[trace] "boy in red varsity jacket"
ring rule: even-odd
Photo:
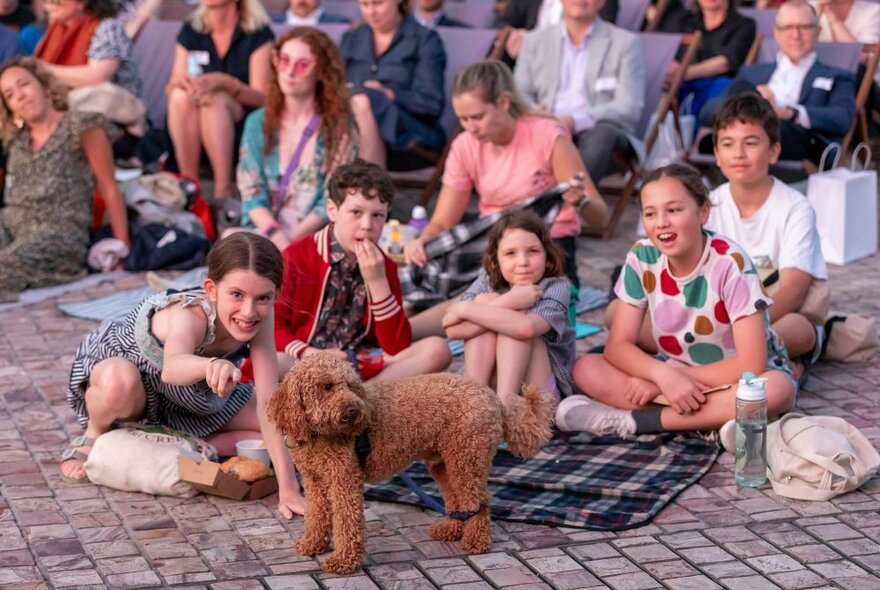
[[[325,228],[290,245],[284,252],[284,277],[275,309],[275,336],[277,349],[280,353],[280,368],[283,374],[296,360],[320,351],[329,351],[356,364],[364,378],[390,379],[440,371],[449,366],[451,357],[445,342],[436,336],[413,343],[410,326],[402,307],[402,296],[395,263],[386,256],[377,245],[394,194],[390,179],[380,167],[359,159],[335,169],[328,184],[327,212],[331,223]]]

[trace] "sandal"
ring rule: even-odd
[[[79,460],[85,463],[89,455],[79,450],[79,447],[94,447],[95,439],[83,435],[72,438],[69,444],[61,454],[62,461],[60,462],[59,467],[69,460]],[[77,483],[84,481],[88,479],[87,475],[81,478],[75,478],[69,477],[60,472],[62,478],[70,482]]]

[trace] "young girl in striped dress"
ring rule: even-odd
[[[208,255],[208,276],[202,287],[178,292],[171,290],[148,297],[120,323],[106,322],[89,334],[77,350],[69,381],[68,401],[85,430],[64,453],[61,469],[63,477],[79,480],[87,478],[83,465],[95,438],[112,429],[115,422],[137,421],[168,426],[204,438],[215,446],[221,455],[235,455],[235,441],[247,438],[264,438],[279,480],[279,510],[287,518],[304,513],[304,504],[283,439],[266,419],[265,408],[277,383],[277,360],[274,343],[274,301],[282,280],[283,261],[277,249],[267,238],[241,231],[219,241]],[[248,356],[253,361],[254,385],[241,383],[240,363]]]

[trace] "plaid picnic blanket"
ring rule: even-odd
[[[642,436],[626,441],[612,437],[592,437],[587,434],[558,434],[535,458],[523,462],[502,450],[496,455],[489,480],[492,497],[491,514],[496,519],[598,530],[622,530],[646,524],[667,504],[686,488],[700,479],[711,467],[719,453],[718,443],[693,435],[668,433]],[[368,499],[424,506],[400,478],[396,477],[386,482],[365,487]],[[408,473],[431,496],[442,502],[438,490],[422,461],[410,467]]]
[[[401,267],[398,272],[404,300],[413,309],[420,310],[450,299],[472,283],[479,273],[482,257],[487,247],[487,235],[490,228],[505,212],[529,208],[540,216],[548,226],[552,225],[562,205],[561,195],[570,187],[569,183],[560,183],[537,196],[499,212],[468,222],[459,224],[425,243],[426,265],[420,268],[412,265]]]

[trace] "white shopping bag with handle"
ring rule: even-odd
[[[824,172],[821,163],[819,171],[808,178],[807,196],[816,213],[817,227],[820,236],[823,255],[826,262],[839,265],[844,265],[861,258],[875,254],[878,250],[878,229],[877,174],[875,170],[869,170],[871,159],[871,149],[864,143],[860,143],[853,152],[850,167],[836,167]],[[860,153],[865,155],[863,166],[859,160]],[[825,158],[832,146],[823,154],[822,165]]]

